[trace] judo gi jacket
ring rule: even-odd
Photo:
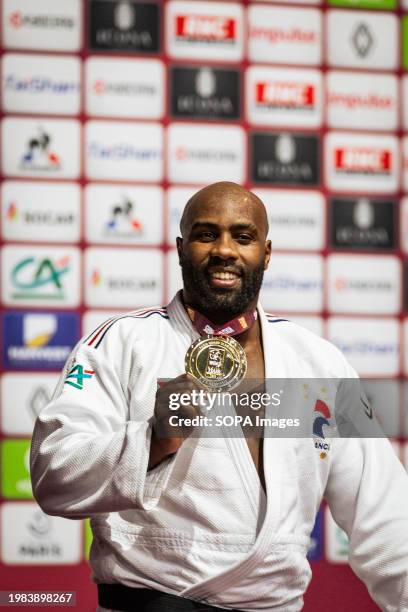
[[[183,373],[186,350],[198,337],[177,295],[167,308],[141,310],[109,320],[79,342],[69,358],[51,402],[43,409],[36,423],[32,442],[31,465],[34,496],[46,513],[74,519],[90,516],[94,536],[90,559],[95,581],[156,589],[224,608],[236,608],[248,611],[268,610],[289,612],[302,609],[304,593],[312,576],[306,556],[316,515],[324,496],[338,525],[347,532],[350,543],[349,564],[366,585],[372,597],[382,609],[391,612],[408,612],[408,477],[387,439],[338,438],[331,440],[329,450],[323,453],[313,438],[264,438],[263,455],[266,493],[262,486],[244,437],[187,438],[176,454],[147,471],[157,380],[174,378]],[[266,378],[317,378],[340,379],[357,377],[338,348],[296,324],[265,314],[259,305]]]

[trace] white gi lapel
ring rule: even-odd
[[[264,441],[264,469],[266,485],[266,501],[264,495],[263,502],[266,506],[265,518],[256,538],[254,545],[245,558],[219,574],[183,591],[180,595],[196,599],[206,599],[225,590],[244,579],[257,567],[265,556],[273,547],[274,540],[278,537],[277,530],[280,515],[284,465],[284,450],[290,440],[276,440],[266,437]],[[226,437],[226,442],[254,509],[258,513],[263,510],[262,498],[263,490],[246,442],[243,438],[232,438]],[[270,323],[264,313],[262,307],[258,306],[258,310],[262,333],[265,367],[265,377],[284,379],[289,374],[285,361],[285,350],[279,335],[273,332],[274,322]]]

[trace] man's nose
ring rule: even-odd
[[[237,256],[236,244],[232,237],[226,233],[221,233],[218,237],[212,244],[211,256],[215,257],[219,257],[223,259],[236,259],[238,255]]]

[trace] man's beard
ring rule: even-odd
[[[215,322],[220,319],[225,321],[245,312],[258,296],[262,284],[264,272],[264,265],[263,261],[255,269],[240,269],[240,287],[236,289],[217,288],[211,284],[207,269],[221,264],[211,260],[206,268],[195,267],[190,260],[182,256],[180,260],[184,287],[190,299],[189,305],[206,315],[209,319]]]

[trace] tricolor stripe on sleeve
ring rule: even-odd
[[[287,319],[281,318],[276,317],[276,316],[269,313],[265,313],[267,320],[270,323],[289,322]]]
[[[149,308],[143,309],[115,317],[107,320],[98,327],[85,339],[84,344],[91,346],[96,349],[97,349],[112,326],[118,321],[126,318],[145,319],[153,315],[158,315],[165,319],[169,319],[166,308]]]

